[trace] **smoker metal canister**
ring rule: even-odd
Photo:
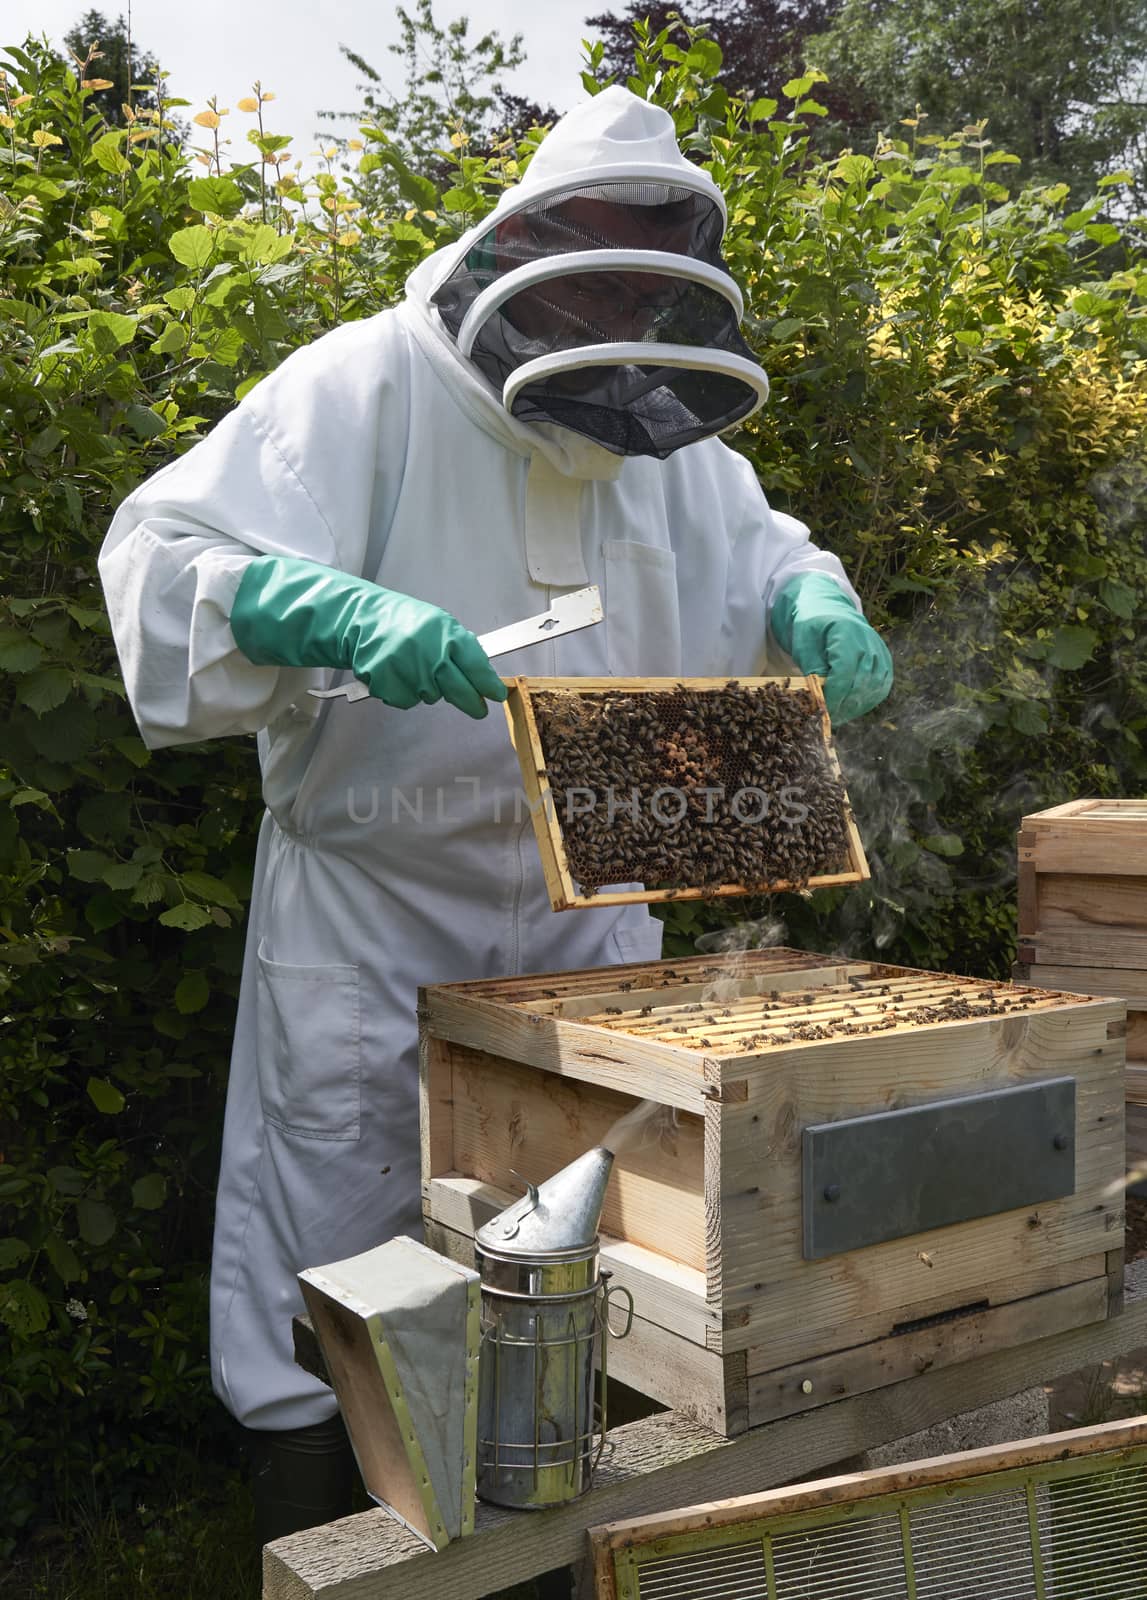
[[[628,1315],[624,1327],[612,1336],[624,1337],[632,1323],[633,1305],[627,1290],[610,1290],[607,1274],[599,1273],[597,1228],[613,1157],[601,1146],[565,1168],[491,1220],[476,1235],[477,1264],[482,1278],[482,1334],[478,1430],[477,1494],[487,1502],[535,1510],[571,1501],[587,1490],[604,1443],[607,1421],[604,1411],[610,1293],[625,1295]],[[602,1411],[594,1405],[595,1352],[601,1339]]]

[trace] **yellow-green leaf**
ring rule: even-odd
[[[88,1096],[99,1111],[105,1114],[115,1114],[123,1110],[126,1102],[122,1093],[117,1087],[106,1080],[90,1076],[87,1083]]]

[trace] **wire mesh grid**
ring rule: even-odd
[[[1147,1444],[1076,1460],[1059,1458],[1028,1469],[951,1479],[936,1487],[809,1508],[771,1519],[766,1514],[719,1531],[670,1533],[647,1545],[628,1542],[616,1552],[615,1579],[617,1600],[1147,1600]]]

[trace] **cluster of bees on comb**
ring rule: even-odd
[[[640,881],[648,888],[803,887],[810,879],[847,869],[849,853],[847,798],[825,741],[821,707],[807,690],[787,687],[787,681],[747,687],[734,680],[719,688],[574,693],[564,690],[534,691],[533,704],[553,806],[572,875],[587,896],[608,885]]]

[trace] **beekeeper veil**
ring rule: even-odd
[[[429,298],[458,348],[493,386],[509,414],[526,423],[552,423],[590,438],[618,455],[666,456],[685,445],[726,429],[755,411],[769,393],[765,375],[738,331],[743,298],[719,254],[726,218],[723,197],[709,175],[682,157],[668,113],[614,86],[562,118],[541,146],[522,182],[505,193],[495,210],[448,253]]]

